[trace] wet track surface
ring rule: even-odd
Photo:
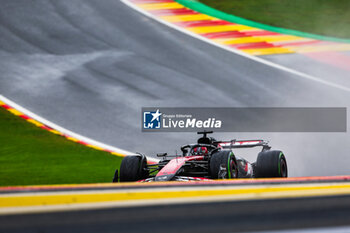
[[[163,205],[148,207],[135,207],[82,211],[64,212],[26,215],[0,216],[0,222],[2,232],[23,232],[23,228],[27,233],[36,232],[236,232],[257,231],[323,227],[348,225],[350,220],[350,197],[345,195],[340,197],[288,199],[256,201],[250,201],[215,203]]]
[[[199,182],[176,182],[136,183],[88,185],[72,186],[67,185],[59,186],[14,187],[1,189],[0,194],[7,196],[18,197],[18,207],[24,207],[17,211],[7,212],[0,211],[0,232],[159,232],[238,232],[283,230],[310,229],[339,226],[348,226],[350,219],[350,196],[345,192],[341,194],[336,191],[349,185],[349,176],[328,178],[320,177],[285,179],[265,179],[259,180],[251,179]],[[120,202],[118,206],[111,203],[102,206],[96,205],[90,207],[81,205],[73,208],[75,204],[79,204],[80,195],[95,193],[101,198],[104,194],[112,193],[116,195],[127,192],[131,201],[138,193],[153,191],[158,192],[164,192],[165,197],[153,200],[146,198],[140,203],[134,202]],[[202,201],[196,201],[199,197],[189,200],[179,198],[171,199],[169,193],[173,191],[181,190],[188,193],[192,190],[203,191],[223,190],[236,189],[240,194],[242,190],[246,190],[246,198],[242,195],[236,195],[236,199],[221,199],[217,196],[213,196],[214,199],[202,199]],[[41,197],[46,204],[41,207],[49,207],[45,210],[33,209],[25,213],[26,201],[20,197]],[[315,186],[331,190],[332,186],[336,187],[333,192],[334,196],[320,196],[307,190]],[[77,193],[71,202],[66,199],[62,209],[57,209],[58,204],[52,205],[52,198],[58,199]],[[294,190],[286,200],[286,194],[277,190]],[[304,191],[304,196],[298,196],[296,190]],[[255,195],[249,195],[249,189],[256,191]],[[266,189],[265,194],[258,191],[259,188]],[[265,196],[269,189],[272,196]],[[320,190],[315,187],[314,191]]]
[[[350,93],[293,75],[226,51],[190,37],[160,24],[136,12],[117,0],[87,1],[78,0],[70,1],[31,1],[17,0],[15,1],[2,1],[0,12],[0,93],[21,105],[57,124],[80,134],[126,150],[143,152],[148,155],[166,151],[172,153],[181,145],[195,140],[196,136],[190,133],[170,133],[166,134],[154,133],[141,133],[140,111],[142,106],[158,106],[169,107],[180,106],[265,107],[309,107],[348,106]],[[346,174],[350,171],[346,165],[349,161],[349,138],[347,133],[314,134],[310,133],[269,133],[226,133],[217,135],[217,139],[238,138],[264,138],[271,141],[274,148],[284,150],[290,166],[290,176],[316,175],[337,175]],[[299,55],[283,55],[282,57],[269,55],[268,59],[305,71],[305,67],[317,74],[322,73],[322,79],[342,84],[349,87],[348,72],[344,70],[324,67],[322,71],[318,72],[320,65]],[[251,162],[255,160],[256,154],[247,157]]]

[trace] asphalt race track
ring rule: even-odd
[[[15,187],[0,189],[0,204],[3,208],[5,196],[15,198],[16,203],[7,198],[11,206],[20,208],[0,209],[0,232],[138,232],[255,232],[270,231],[283,232],[286,228],[291,232],[301,232],[309,230],[317,233],[321,228],[323,232],[335,232],[335,229],[349,230],[350,213],[349,176],[329,178],[319,177],[308,178],[282,179],[249,180],[245,179],[201,182],[186,182],[126,183],[122,185],[108,184],[99,185]],[[117,196],[126,193],[130,197],[123,205],[123,200],[105,205],[101,201],[110,194]],[[90,207],[81,202],[80,198],[85,195],[93,195],[96,199]],[[221,190],[225,193],[233,191],[230,196],[211,195],[210,191]],[[29,203],[35,203],[38,196],[45,205],[29,208]],[[171,192],[177,192],[181,189],[182,195],[170,199]],[[323,195],[318,196],[322,189],[329,194],[333,192],[332,196]],[[143,196],[151,190],[154,196]],[[201,194],[208,195],[209,199],[195,200],[206,197]],[[139,193],[141,200],[134,199]],[[191,195],[196,195],[191,199],[185,199]],[[252,190],[256,194],[250,196]],[[54,200],[59,200],[52,206]],[[156,192],[163,192],[157,196]]]
[[[348,225],[350,220],[350,196],[341,196],[343,197],[314,198],[310,200],[306,198],[302,199],[274,200],[239,202],[209,203],[198,204],[176,205],[144,207],[134,207],[98,210],[64,212],[24,215],[4,216],[0,217],[0,229],[7,233],[24,232],[32,233],[37,232],[88,232],[205,232],[237,232],[275,230],[320,227],[326,227]]]
[[[71,131],[126,150],[143,152],[151,156],[158,152],[173,152],[181,145],[195,140],[197,135],[189,133],[141,133],[141,106],[181,107],[349,107],[350,92],[332,87],[277,69],[208,44],[165,26],[135,11],[117,0],[0,0],[0,94],[39,115]],[[7,232],[51,232],[96,232],[100,230],[107,232],[139,232],[144,229],[162,233],[165,226],[169,227],[168,232],[178,232],[179,222],[189,223],[189,218],[194,219],[193,229],[188,228],[189,232],[211,232],[215,230],[227,232],[264,230],[344,225],[349,224],[349,196],[323,198],[236,202],[148,207],[120,208],[115,209],[27,215],[0,216],[1,229]],[[263,138],[269,140],[273,148],[283,150],[287,157],[290,176],[345,175],[350,173],[350,133],[221,133],[216,135],[216,139],[241,138]],[[303,56],[295,55],[266,56],[265,59],[346,87],[350,89],[350,72],[323,65]],[[256,157],[256,153],[243,155],[253,162]]]

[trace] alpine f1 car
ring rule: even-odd
[[[281,150],[272,150],[267,141],[261,140],[240,140],[218,141],[211,137],[207,137],[212,131],[197,132],[203,135],[195,144],[188,144],[181,147],[182,155],[167,155],[167,153],[157,154],[158,157],[163,157],[157,164],[148,164],[146,155],[140,154],[128,156],[123,159],[121,164],[119,177],[120,182],[126,182],[137,181],[141,182],[162,181],[186,181],[197,180],[220,179],[249,178],[287,177],[287,164],[285,156]],[[252,163],[237,155],[236,151],[240,148],[251,148],[261,146],[262,150],[258,154],[256,162]],[[118,170],[116,170],[115,176],[113,181],[118,183]]]

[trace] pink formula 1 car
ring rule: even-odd
[[[141,182],[162,181],[186,181],[197,180],[220,179],[283,177],[287,177],[287,164],[285,156],[282,151],[276,150],[270,150],[271,148],[265,140],[240,140],[218,141],[211,137],[207,137],[212,131],[197,132],[203,135],[195,144],[189,144],[181,147],[182,155],[169,155],[166,153],[156,155],[163,158],[157,164],[148,164],[146,155],[140,154],[125,157],[121,163],[120,174],[117,169],[113,182],[128,182],[137,181]],[[239,148],[248,148],[261,146],[262,150],[257,157],[257,162],[251,163],[236,154]]]

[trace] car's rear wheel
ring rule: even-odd
[[[287,161],[282,151],[276,150],[272,150],[274,151],[264,151],[259,153],[257,158],[255,170],[255,177],[259,178],[280,177],[288,177]]]
[[[238,176],[238,171],[236,159],[232,151],[226,150],[216,152],[211,156],[210,161],[210,172],[211,178],[216,179],[226,179],[237,178]]]
[[[147,158],[144,156],[137,155],[133,156],[126,156],[122,161],[120,168],[120,182],[136,181],[148,178],[149,174],[146,168],[147,168]]]

